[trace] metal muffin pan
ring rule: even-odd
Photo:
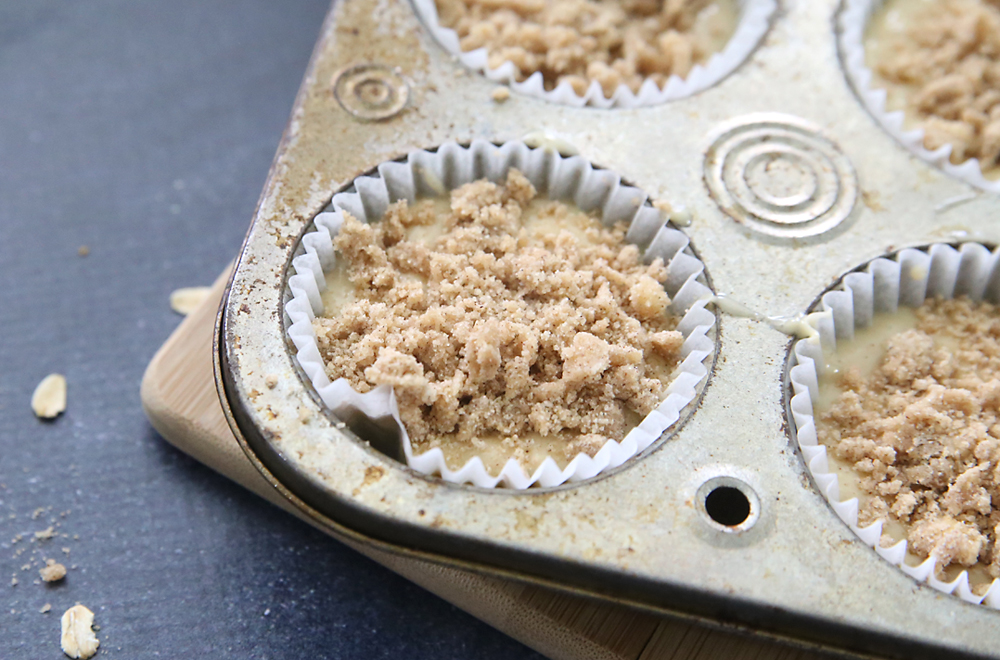
[[[715,291],[764,315],[793,316],[804,313],[840,276],[877,256],[905,247],[967,240],[1000,244],[999,201],[913,157],[882,131],[859,103],[845,79],[836,47],[836,0],[785,0],[764,42],[734,74],[700,95],[636,111],[571,108],[515,94],[504,104],[490,100],[495,84],[460,67],[426,34],[406,0],[389,0],[374,17],[370,2],[336,1],[325,24],[222,306],[217,343],[217,384],[231,423],[249,456],[277,490],[327,529],[401,552],[652,609],[734,625],[825,648],[886,657],[1000,657],[1000,614],[918,584],[860,542],[818,493],[789,435],[787,357],[792,338],[754,319],[720,313],[717,359],[699,405],[652,450],[597,479],[552,489],[480,490],[419,475],[357,439],[322,408],[291,357],[282,311],[289,265],[312,218],[357,176],[417,148],[484,139],[498,143],[543,133],[657,198],[690,211],[688,234]],[[730,526],[713,519],[712,492],[750,503],[745,521]],[[325,462],[290,447],[314,447]]]

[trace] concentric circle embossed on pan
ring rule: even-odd
[[[772,113],[736,118],[722,129],[707,152],[704,163],[706,183],[714,199],[727,214],[753,231],[779,238],[803,238],[822,234],[836,227],[850,215],[858,196],[858,182],[853,166],[841,150],[816,127],[796,117]]]

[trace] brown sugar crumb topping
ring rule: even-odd
[[[539,436],[560,438],[567,459],[582,451],[592,455],[610,438],[621,440],[629,428],[659,404],[683,340],[666,308],[670,302],[662,284],[668,274],[660,258],[644,265],[638,247],[624,243],[625,226],[605,228],[598,220],[561,202],[537,199],[534,187],[520,172],[511,169],[504,186],[481,180],[452,191],[447,208],[441,200],[422,200],[411,206],[403,200],[392,205],[380,222],[368,226],[347,215],[335,242],[353,289],[333,317],[317,318],[314,325],[329,377],[346,379],[361,393],[383,383],[393,386],[403,422],[418,453],[447,442],[477,447],[490,438],[501,441],[514,456]]]
[[[562,81],[568,81],[579,95],[584,95],[591,81],[597,81],[608,99],[622,83],[636,93],[647,77],[662,88],[671,75],[686,76],[694,64],[701,63],[722,47],[735,30],[736,12],[734,2],[705,0],[437,0],[440,23],[456,31],[463,52],[487,48],[489,67],[496,68],[508,60],[515,65],[519,82],[536,72],[542,72],[546,89],[553,89]]]
[[[911,91],[906,108],[918,118],[925,133],[924,146],[932,151],[950,143],[953,147],[951,161],[957,165],[971,158],[979,159],[985,168],[996,166],[1000,157],[1000,0],[940,0],[927,4],[914,14],[907,29],[895,36],[874,68],[887,81],[908,87]]]
[[[850,464],[860,477],[860,489],[867,495],[862,502],[858,522],[863,525],[882,519],[906,524],[909,550],[922,558],[935,555],[940,571],[952,564],[968,567],[979,563],[994,577],[1000,577],[1000,548],[997,544],[1000,511],[991,505],[1000,498],[1000,309],[987,303],[974,304],[965,299],[929,301],[916,311],[917,327],[890,338],[883,360],[867,379],[854,367],[841,377],[842,395],[819,420],[819,438],[837,458]]]

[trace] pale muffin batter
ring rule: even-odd
[[[539,199],[524,175],[512,169],[504,186],[480,180],[453,191],[449,200],[422,200],[413,205],[394,203],[381,221],[369,226],[347,216],[335,242],[340,266],[329,274],[324,315],[314,325],[329,377],[346,379],[361,393],[379,384],[393,385],[402,420],[417,454],[441,446],[450,467],[459,468],[469,457],[480,456],[493,474],[511,457],[530,472],[548,455],[563,467],[578,453],[594,454],[610,439],[619,440],[661,402],[683,340],[667,310],[670,301],[662,285],[668,273],[660,259],[644,265],[638,247],[623,242],[625,226],[604,227],[597,219],[561,202]]]
[[[915,561],[936,555],[941,577],[951,577],[957,569],[971,567],[972,584],[981,588],[1000,575],[1000,548],[997,544],[1000,509],[991,506],[1000,500],[1000,309],[987,303],[974,304],[965,299],[931,300],[915,311],[902,308],[897,315],[878,318],[872,328],[859,331],[854,341],[839,344],[831,365],[834,376],[822,378],[816,417],[819,440],[828,447],[831,466],[837,468],[842,498],[860,497],[859,524],[863,526],[884,519],[884,546],[905,538]]]
[[[552,89],[566,80],[582,96],[592,81],[599,82],[605,96],[610,98],[619,85],[626,85],[635,93],[647,78],[662,89],[671,75],[685,78],[693,65],[707,61],[712,54],[722,50],[735,31],[739,16],[736,0],[436,0],[441,25],[454,29],[460,38],[461,49],[466,52],[481,48],[487,48],[490,68],[496,68],[508,60],[517,67],[517,80],[522,81],[535,72],[542,72],[546,89]]]
[[[920,127],[925,131],[924,146],[931,151],[952,144],[951,163],[959,164],[971,158],[978,159],[988,178],[1000,178],[1000,4],[1000,0],[889,0],[873,17],[866,35],[866,63],[875,75],[872,86],[887,90],[887,111],[905,111],[908,128]]]

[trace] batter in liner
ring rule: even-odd
[[[385,383],[393,387],[415,454],[440,446],[453,470],[477,455],[495,475],[507,460],[515,457],[529,473],[549,455],[562,467],[580,452],[593,455],[610,439],[620,440],[662,401],[683,340],[662,285],[668,273],[660,259],[644,264],[638,247],[624,242],[625,226],[605,227],[596,218],[562,202],[537,198],[534,187],[519,171],[511,170],[503,186],[483,180],[461,186],[447,198],[393,203],[381,221],[368,226],[347,215],[337,237],[338,267],[329,273],[324,315],[313,324],[330,379],[345,378],[360,393]]]

